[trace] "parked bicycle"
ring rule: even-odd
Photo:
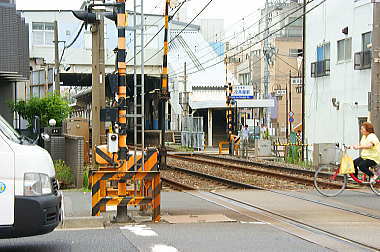
[[[374,183],[370,183],[370,178],[366,174],[362,173],[362,176],[356,177],[354,173],[348,174],[340,174],[340,165],[321,165],[316,171],[314,177],[314,186],[317,191],[321,194],[325,196],[330,197],[336,196],[343,192],[346,187],[350,177],[352,181],[354,181],[359,184],[364,184],[369,185],[371,189],[375,194],[380,196],[380,178],[375,181]],[[343,148],[339,148],[340,156],[343,157],[343,152],[346,152],[348,148],[343,144]],[[380,169],[379,166],[369,168],[375,173]],[[329,185],[325,185],[327,181]]]

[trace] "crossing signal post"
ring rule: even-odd
[[[107,145],[98,145],[94,147],[95,152],[94,159],[99,166],[98,170],[91,171],[90,178],[92,189],[92,215],[97,216],[106,211],[106,206],[117,206],[116,222],[123,222],[128,221],[127,210],[128,205],[139,206],[141,210],[145,209],[149,206],[152,210],[152,221],[160,221],[160,191],[161,185],[160,178],[160,174],[158,170],[158,152],[154,149],[143,150],[139,152],[135,149],[132,155],[127,146],[127,118],[132,118],[127,112],[127,95],[131,95],[127,89],[126,60],[126,40],[127,14],[125,8],[125,0],[117,0],[117,4],[90,4],[88,9],[90,13],[78,12],[74,14],[86,23],[94,22],[91,7],[100,6],[111,6],[115,7],[117,19],[118,41],[116,58],[117,74],[109,80],[115,88],[115,95],[112,103],[114,107],[100,110],[91,109],[104,121],[111,121],[112,125],[109,130]],[[92,103],[96,102],[93,97]],[[100,62],[94,62],[95,65]]]
[[[227,110],[226,114],[227,124],[227,128],[229,147],[229,154],[232,155],[233,155],[234,151],[233,136],[233,128],[234,130],[233,123],[233,105],[232,94],[233,90],[232,85],[229,81],[226,87],[226,100]]]

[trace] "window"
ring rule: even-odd
[[[362,50],[363,52],[368,51],[370,51],[369,45],[372,43],[372,34],[371,32],[367,32],[367,33],[362,34]]]
[[[303,26],[303,18],[295,17],[289,17],[288,22],[290,25],[291,26]]]
[[[351,60],[352,40],[351,38],[346,38],[348,39],[339,40],[337,43],[337,54],[338,54],[337,58],[338,62],[342,61]]]
[[[317,47],[317,61],[312,63],[311,66],[311,77],[316,78],[320,77],[329,76],[330,74],[330,43],[325,43]]]
[[[18,143],[20,142],[21,136],[16,130],[14,130],[12,126],[0,115],[0,130],[3,134],[5,136],[9,139]]]
[[[37,23],[33,22],[32,24],[33,44],[34,45],[53,45],[54,37],[54,24],[52,23]]]
[[[317,61],[329,60],[330,58],[330,43],[326,43],[322,45],[317,47]]]
[[[289,56],[291,57],[295,57],[302,56],[303,52],[303,50],[301,49],[289,49]]]

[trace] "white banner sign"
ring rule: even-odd
[[[237,85],[233,86],[232,94],[232,98],[235,99],[253,99],[253,86],[251,85]]]
[[[300,77],[291,77],[291,84],[294,85],[302,85],[302,78]]]
[[[281,96],[286,95],[286,90],[275,90],[275,96]]]

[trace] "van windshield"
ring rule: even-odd
[[[0,131],[8,138],[13,141],[20,143],[22,138],[22,136],[6,121],[0,114]]]

